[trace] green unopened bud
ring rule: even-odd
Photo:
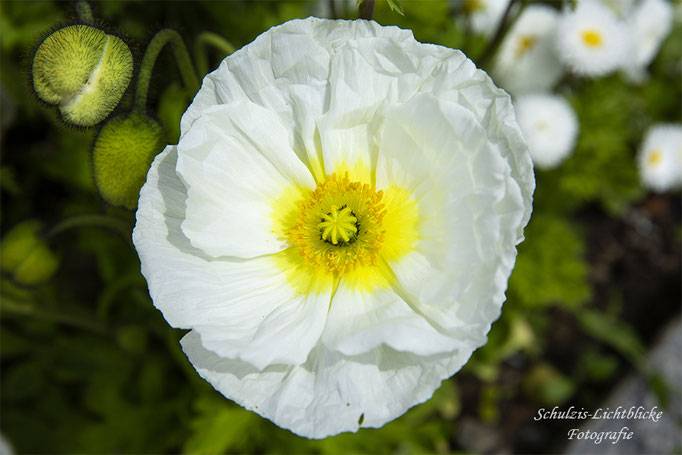
[[[48,36],[39,46],[34,57],[32,71],[34,89],[38,97],[49,104],[57,104],[65,121],[80,126],[92,126],[104,120],[119,103],[131,80],[133,69],[133,59],[130,49],[120,38],[107,34],[99,29],[88,25],[72,25],[60,29]]]
[[[136,209],[140,189],[146,179],[146,175],[153,159],[163,148],[166,143],[164,132],[160,124],[139,111],[134,111],[128,114],[115,117],[110,120],[103,126],[96,139],[93,151],[94,173],[96,184],[102,197],[112,205],[125,207],[131,210]]]
[[[16,283],[24,285],[36,285],[48,281],[53,275],[58,266],[59,261],[57,256],[49,247],[46,240],[40,236],[42,225],[38,220],[20,223],[7,233],[1,244],[2,248],[0,264],[3,271],[9,274]]]

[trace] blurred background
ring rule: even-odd
[[[544,91],[565,100],[576,115],[579,131],[567,158],[548,169],[536,168],[537,187],[533,214],[510,281],[501,318],[492,327],[487,345],[475,352],[468,364],[438,389],[433,398],[380,429],[366,429],[317,441],[305,440],[230,402],[200,378],[177,344],[184,332],[170,328],[151,302],[130,237],[135,212],[111,205],[100,196],[94,182],[91,152],[98,129],[68,126],[54,109],[37,100],[31,85],[31,63],[36,47],[55,28],[77,21],[73,2],[3,0],[0,4],[0,165],[2,257],[0,354],[1,358],[0,430],[6,448],[17,453],[544,453],[567,451],[567,431],[578,424],[564,420],[534,420],[540,408],[573,406],[594,412],[628,375],[636,375],[654,403],[675,419],[669,453],[679,453],[679,401],[681,383],[664,374],[648,354],[680,319],[682,218],[680,189],[650,191],[642,182],[637,160],[647,131],[656,124],[682,122],[682,30],[679,4],[671,4],[676,17],[642,77],[616,70],[598,77],[582,77],[567,69]],[[194,59],[198,59],[196,41],[203,32],[213,32],[239,49],[267,29],[290,19],[310,16],[358,18],[355,1],[234,1],[182,2],[101,1],[91,3],[98,26],[124,39],[134,54],[136,72],[148,41],[165,26],[180,32]],[[392,1],[376,0],[373,17],[378,23],[412,29],[417,40],[459,49],[498,79],[494,71],[505,34],[498,34],[500,15],[476,19],[494,1]],[[168,143],[177,143],[180,117],[195,95],[186,89],[170,48],[161,50],[151,80],[146,112],[161,124]],[[215,69],[227,51],[210,45],[202,48],[210,69]],[[134,80],[114,114],[128,112],[133,101]],[[540,3],[558,12],[567,5],[557,2],[519,2],[518,8]],[[507,30],[520,12],[511,10]]]

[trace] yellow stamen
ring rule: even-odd
[[[594,29],[587,29],[582,31],[581,35],[584,42],[587,46],[592,48],[601,47],[603,43],[603,39],[601,33]]]
[[[385,233],[382,220],[386,212],[382,201],[383,191],[377,191],[370,185],[355,181],[350,181],[348,173],[342,178],[338,178],[336,174],[331,175],[298,204],[298,212],[295,224],[287,233],[289,241],[296,247],[306,263],[338,276],[359,266],[376,264]]]
[[[370,182],[370,170],[358,163],[350,168],[344,164],[337,165],[339,172],[322,178],[313,191],[293,185],[273,200],[273,232],[278,232],[290,247],[272,256],[290,284],[301,294],[312,292],[326,292],[335,287],[343,278],[344,287],[365,292],[371,292],[378,287],[389,287],[395,275],[387,270],[388,264],[395,263],[413,250],[419,238],[419,213],[417,204],[407,189],[394,185],[389,185],[379,192]]]

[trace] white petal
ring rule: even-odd
[[[273,201],[282,195],[284,190],[295,185],[306,188],[315,188],[315,183],[309,171],[292,150],[291,132],[284,128],[275,114],[251,102],[239,102],[228,105],[219,105],[205,111],[200,119],[195,121],[178,146],[178,159],[177,170],[187,187],[186,218],[182,225],[183,232],[193,245],[214,257],[229,256],[248,258],[280,251],[288,246],[287,241],[275,226],[276,219],[273,215]]]
[[[185,187],[175,172],[177,154],[175,146],[169,146],[155,159],[141,194],[133,240],[141,258],[142,272],[147,280],[153,302],[172,326],[197,329],[205,339],[204,344],[217,353],[246,361],[260,368],[279,362],[298,364],[304,362],[321,334],[330,300],[330,291],[302,295],[295,290],[270,256],[250,260],[228,259],[213,259],[191,245],[179,227],[184,216]]]
[[[202,347],[199,336],[191,331],[180,341],[184,351],[201,376],[214,386],[218,391],[238,404],[263,416],[301,436],[312,438],[321,438],[341,432],[356,431],[361,427],[379,427],[401,415],[409,408],[430,398],[441,382],[464,365],[470,354],[462,353],[422,356],[399,352],[382,346],[360,356],[347,356],[329,351],[321,345],[313,351],[305,364],[291,367],[274,365],[260,372],[242,362],[221,358]]]
[[[181,129],[183,136],[190,129],[194,122],[213,106],[247,101],[258,105],[277,115],[280,122],[292,136],[294,151],[302,162],[315,174],[321,172],[321,153],[315,141],[315,120],[321,116],[325,102],[329,63],[328,53],[314,37],[312,29],[319,26],[309,21],[292,21],[279,28],[282,33],[260,35],[255,41],[232,54],[222,62],[219,68],[205,77],[201,89],[182,118]]]
[[[440,59],[452,51],[438,46],[425,46],[417,43],[409,32],[402,31],[398,36],[392,36],[397,29],[389,27],[381,28],[374,23],[357,23],[356,35],[368,31],[361,28],[365,25],[380,36],[363,36],[354,41],[347,40],[333,44],[329,79],[330,89],[328,109],[316,124],[319,130],[326,174],[332,174],[341,165],[352,167],[359,162],[370,169],[375,166],[381,125],[383,121],[386,106],[408,100],[419,90],[420,85]]]
[[[523,191],[512,177],[512,164],[504,158],[500,148],[489,142],[486,131],[472,112],[458,104],[437,99],[429,95],[421,95],[395,109],[387,118],[377,169],[377,187],[381,189],[391,184],[397,184],[409,189],[417,203],[419,214],[419,237],[409,255],[389,263],[408,296],[409,304],[435,327],[457,339],[468,339],[472,350],[483,343],[490,324],[499,314],[508,277],[516,255],[515,245],[520,240],[519,231],[525,224],[530,201],[522,196]]]
[[[356,355],[371,351],[383,343],[398,351],[410,352],[419,355],[429,355],[450,352],[457,349],[470,349],[467,345],[440,333],[422,317],[410,308],[404,300],[390,288],[379,288],[369,292],[351,289],[342,279],[339,287],[332,300],[326,325],[322,337],[322,342],[331,350],[336,350],[347,355]]]

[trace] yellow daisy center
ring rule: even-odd
[[[601,47],[603,43],[603,39],[601,33],[594,29],[586,29],[581,32],[581,36],[584,43],[589,47],[594,48]]]
[[[369,185],[356,181],[351,181],[347,172],[342,179],[335,174],[326,178],[298,204],[298,211],[295,224],[288,233],[288,239],[308,265],[322,269],[337,276],[341,276],[359,266],[376,264],[385,233],[382,221],[386,212],[382,199],[384,194]]]
[[[523,55],[534,47],[537,41],[537,37],[530,35],[524,35],[519,38],[517,45],[516,52],[517,59],[523,56]]]
[[[656,148],[651,151],[648,158],[648,164],[651,166],[655,166],[659,164],[661,162],[662,158],[662,152],[660,148]]]

